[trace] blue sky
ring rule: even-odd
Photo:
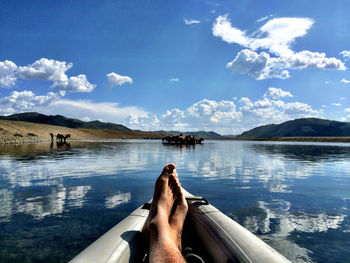
[[[350,73],[350,34],[349,1],[243,1],[63,1],[6,1],[0,0],[0,114],[5,115],[34,110],[46,114],[59,114],[84,120],[98,120],[121,123],[131,128],[146,130],[170,129],[185,130],[212,130],[224,134],[235,134],[262,124],[277,123],[300,117],[318,117],[346,121],[350,119]]]

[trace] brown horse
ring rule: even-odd
[[[196,139],[196,144],[201,144],[204,140],[202,137],[198,139]]]
[[[66,141],[66,139],[71,138],[71,135],[69,134],[65,134],[64,137],[64,141]]]
[[[71,135],[69,134],[57,134],[56,137],[57,142],[60,143],[66,143],[66,139],[71,138]]]

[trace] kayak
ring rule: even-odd
[[[184,249],[184,256],[187,262],[215,262],[222,263],[237,262],[258,263],[290,262],[289,260],[245,228],[208,203],[206,199],[200,197],[196,197],[183,189],[189,208],[183,231],[182,246]],[[143,245],[144,238],[142,231],[145,222],[149,212],[151,202],[148,202],[134,211],[127,217],[103,235],[75,257],[69,262],[74,263],[119,262],[123,263],[136,262],[142,262],[147,260],[147,252]]]

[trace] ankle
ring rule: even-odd
[[[158,235],[161,233],[163,233],[168,234],[171,228],[167,220],[160,216],[156,216],[150,221],[149,228],[150,234],[154,234]]]

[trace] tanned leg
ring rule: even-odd
[[[177,243],[177,245],[180,251],[182,251],[181,240],[182,231],[185,219],[187,214],[188,208],[188,206],[185,198],[181,190],[181,186],[179,186],[178,194],[176,200],[174,213],[171,216],[169,222],[170,226],[172,230],[173,239],[175,239]]]
[[[149,263],[160,262],[185,262],[185,261],[181,253],[181,234],[184,221],[187,211],[187,203],[182,194],[174,164],[168,164],[163,170],[156,182],[154,194],[149,216],[146,221],[145,227],[148,229],[150,245],[149,250]],[[174,210],[173,214],[170,213]]]

